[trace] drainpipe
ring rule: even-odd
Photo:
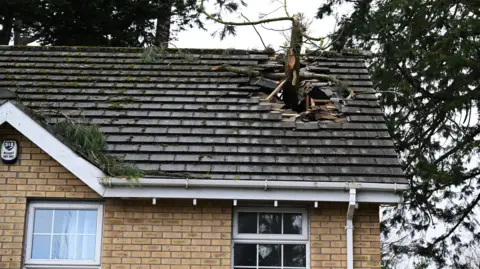
[[[347,238],[347,269],[354,269],[353,258],[353,229],[354,229],[353,225],[353,221],[354,213],[356,206],[356,189],[352,187],[349,191],[350,194],[348,207],[347,211],[346,228],[345,226]]]

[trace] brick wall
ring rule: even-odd
[[[311,269],[323,269],[346,268],[347,264],[346,249],[346,232],[345,228],[346,222],[347,205],[340,203],[322,203],[318,208],[312,209],[310,219],[311,263]],[[354,223],[354,264],[355,268],[370,269],[376,269],[380,268],[380,244],[379,207],[374,205],[361,204],[359,209],[355,210]]]
[[[157,200],[157,205],[152,205],[150,200],[106,199],[105,204],[103,249],[102,258],[102,268],[109,269],[226,269],[230,268],[232,210],[231,201],[223,202],[198,201],[198,206],[192,207],[192,201],[178,200]],[[27,201],[31,199],[79,199],[83,201],[93,199],[98,201],[101,197],[31,142],[7,124],[0,126],[0,141],[7,139],[16,139],[20,145],[19,159],[15,165],[0,165],[0,268],[21,269]],[[346,243],[345,228],[346,204],[326,203],[311,211],[311,269],[330,269],[346,267]],[[380,252],[378,214],[378,207],[361,205],[355,214],[354,225],[355,268],[380,268]]]
[[[159,200],[156,205],[151,205],[152,200],[108,200],[106,204],[103,260],[103,268],[112,269],[230,269],[232,203],[199,201],[197,206],[192,207],[192,201],[178,200]]]

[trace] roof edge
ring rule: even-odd
[[[233,199],[256,200],[311,201],[334,201],[341,202],[348,201],[348,191],[355,188],[360,194],[359,202],[384,203],[396,203],[401,201],[403,191],[408,190],[408,184],[384,183],[364,183],[310,182],[285,181],[219,180],[149,178],[142,178],[135,182],[121,178],[103,178],[99,183],[106,186],[105,197],[181,198],[202,199]]]

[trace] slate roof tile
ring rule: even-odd
[[[170,53],[156,63],[144,63],[141,58],[142,50],[130,49],[121,52],[110,48],[0,47],[0,89],[14,89],[24,105],[32,109],[56,109],[72,117],[82,118],[99,125],[108,142],[107,151],[142,169],[208,175],[214,180],[219,179],[348,182],[405,183],[404,177],[371,82],[363,58],[354,56],[310,57],[311,63],[305,68],[311,72],[335,76],[359,93],[354,100],[345,100],[342,110],[348,119],[346,123],[283,121],[281,113],[272,110],[271,106],[260,102],[260,98],[254,95],[262,90],[260,85],[248,85],[249,78],[229,72],[211,71],[211,67],[218,65],[253,66],[257,69],[278,66],[264,53],[235,50],[227,55],[218,50],[204,51],[192,50],[192,59],[186,59],[181,55]],[[49,118],[52,123],[63,119],[57,115]]]

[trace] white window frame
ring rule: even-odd
[[[236,210],[235,209],[233,219],[234,223],[233,228],[233,238],[237,239],[241,239],[264,240],[275,240],[279,241],[288,240],[292,240],[307,241],[309,237],[308,234],[308,217],[307,210],[303,209],[298,209],[284,208],[286,209],[278,208],[240,208]],[[240,212],[261,213],[302,213],[302,234],[258,234],[238,233],[238,222],[239,218],[238,216]],[[282,231],[283,229],[283,221],[282,223]],[[258,222],[257,227],[258,229]]]
[[[233,216],[233,221],[232,225],[233,227],[231,255],[232,259],[231,265],[231,269],[235,268],[234,261],[234,244],[279,244],[283,245],[288,244],[304,244],[306,247],[306,269],[310,269],[310,242],[309,221],[308,210],[301,208],[259,208],[235,208]],[[293,234],[258,234],[239,233],[238,228],[239,212],[264,213],[293,213],[302,214],[302,234],[295,235]],[[268,268],[268,266],[236,266],[245,269],[255,269],[259,267]],[[281,268],[286,269],[293,269],[304,268],[302,267],[283,267],[283,260]],[[283,230],[283,220],[282,222],[282,232]],[[258,228],[258,219],[257,221],[257,230]],[[283,253],[281,258],[283,258]],[[258,245],[257,250],[258,252]]]
[[[103,204],[99,203],[77,202],[33,202],[29,204],[28,210],[27,231],[25,247],[25,264],[24,268],[40,268],[38,269],[63,268],[73,269],[80,268],[99,268],[101,265],[102,241],[103,227]],[[95,258],[94,260],[74,260],[60,259],[56,260],[46,259],[31,259],[33,238],[34,216],[35,209],[58,209],[81,210],[92,209],[97,210],[97,222]]]

